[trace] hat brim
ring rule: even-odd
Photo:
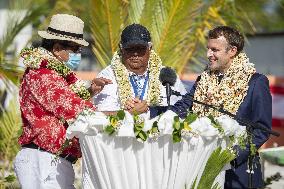
[[[133,41],[129,41],[123,44],[122,45],[123,48],[129,48],[129,47],[138,45],[141,46],[139,45],[144,46],[148,46],[148,42],[147,42],[143,40],[131,40]]]
[[[38,31],[38,35],[45,39],[51,39],[58,40],[71,41],[80,45],[84,46],[88,46],[89,44],[88,42],[83,39],[82,40],[76,39],[66,36],[61,36],[52,34],[45,31]]]

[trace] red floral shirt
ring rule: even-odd
[[[91,102],[83,100],[71,90],[67,81],[56,72],[47,68],[31,69],[28,68],[24,74],[20,88],[20,106],[23,123],[23,132],[19,139],[20,145],[27,144],[32,142],[44,149],[54,154],[58,152],[65,140],[66,130],[68,126],[67,121],[73,120],[86,108],[94,108]],[[76,157],[81,157],[79,142],[77,138],[72,138],[72,144],[67,147],[63,152],[63,154],[69,154]]]

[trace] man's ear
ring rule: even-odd
[[[148,42],[149,51],[150,50],[152,50],[152,42]]]
[[[118,47],[119,45],[119,51],[118,51],[120,55],[121,55],[123,51],[122,50],[123,48],[121,43],[119,43]]]
[[[232,46],[229,51],[231,56],[231,57],[235,57],[237,53],[237,47],[236,46]]]
[[[123,44],[119,43],[119,48],[121,52],[122,49],[122,45]]]

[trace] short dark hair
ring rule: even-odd
[[[229,45],[237,47],[237,54],[238,54],[243,50],[244,44],[244,37],[240,32],[235,29],[228,26],[218,26],[208,32],[208,39],[216,39],[221,36],[224,36],[227,41],[229,44]]]
[[[45,48],[46,50],[51,51],[53,47],[56,42],[56,40],[51,39],[47,39],[43,38],[42,40],[41,47]]]

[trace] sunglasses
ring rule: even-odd
[[[146,46],[132,46],[134,47],[124,48],[124,49],[126,52],[131,54],[136,53],[140,54],[143,53],[141,54],[145,53],[148,47]]]
[[[77,45],[73,43],[67,43],[69,42],[65,43],[61,43],[62,47],[65,49],[70,49],[72,52],[77,53],[81,53],[82,51],[82,47],[79,45]]]

